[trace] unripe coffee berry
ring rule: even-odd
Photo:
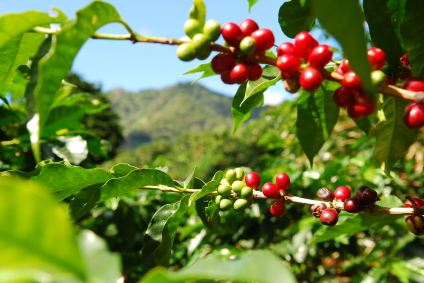
[[[233,204],[233,201],[227,198],[223,198],[223,200],[222,198],[219,204],[219,209],[222,211],[226,211],[232,208]]]
[[[240,198],[236,200],[235,201],[233,205],[233,209],[236,211],[241,211],[245,209],[250,206],[249,203],[249,201],[245,199],[241,198]]]
[[[356,198],[349,198],[344,201],[344,208],[347,212],[352,213],[358,213],[362,211],[365,207],[365,206],[360,199]]]
[[[226,173],[225,177],[229,184],[232,184],[236,179],[236,173],[233,169],[229,169]]]
[[[280,192],[278,186],[272,183],[265,183],[262,188],[262,193],[268,198],[275,199],[279,196]]]
[[[219,194],[225,198],[227,198],[231,196],[231,187],[229,185],[225,185],[221,184],[218,188],[217,190]]]
[[[339,200],[344,201],[350,197],[351,195],[351,191],[348,187],[344,186],[340,186],[335,190],[334,194],[335,198]]]
[[[235,168],[234,170],[236,175],[236,179],[242,181],[244,177],[244,170],[241,168]]]
[[[276,183],[277,187],[281,190],[287,190],[290,186],[290,177],[285,173],[279,173],[276,177]]]
[[[208,39],[213,42],[214,42],[218,39],[221,34],[221,28],[219,23],[215,20],[211,19],[206,22],[203,28],[203,32]]]
[[[202,33],[203,28],[200,23],[200,22],[195,19],[189,19],[185,22],[184,26],[184,30],[187,36],[189,36],[191,39],[195,34]]]
[[[250,187],[244,187],[241,191],[241,197],[243,197],[245,199],[250,200],[253,196],[253,189]]]
[[[185,61],[190,61],[196,58],[197,54],[196,55],[196,50],[193,43],[191,42],[187,42],[189,43],[184,43],[178,46],[177,49],[177,55],[180,60]]]
[[[224,178],[222,179],[221,179],[220,183],[224,185],[226,185],[231,186],[228,181]]]
[[[274,216],[279,217],[283,216],[286,210],[286,208],[284,204],[280,202],[275,202],[270,208],[270,213]]]
[[[245,182],[237,180],[233,182],[231,186],[232,190],[237,194],[240,195],[243,188],[247,186]]]
[[[215,197],[215,203],[219,205],[221,200],[224,198],[220,195],[219,195]]]
[[[326,204],[324,203],[320,203],[318,204],[312,205],[310,209],[311,212],[314,217],[319,218],[320,218],[321,212],[327,208]]]
[[[253,37],[249,36],[243,38],[240,43],[239,45],[239,49],[245,54],[249,55],[254,53],[256,50],[256,41]]]
[[[322,211],[320,215],[320,220],[322,224],[329,226],[333,226],[337,224],[338,220],[338,214],[336,210],[331,208],[327,208]]]
[[[260,185],[260,177],[258,173],[254,172],[250,172],[246,174],[245,178],[245,182],[247,186],[253,188],[253,189],[257,189]]]
[[[330,189],[326,188],[320,188],[317,192],[317,197],[324,201],[331,201],[335,198],[334,194]]]

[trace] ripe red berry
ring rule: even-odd
[[[370,98],[367,93],[361,90],[355,94],[353,102],[353,107],[355,112],[361,115],[370,115],[375,112],[375,111],[377,107],[377,102],[370,99]]]
[[[230,72],[233,67],[234,67],[235,63],[235,59],[233,55],[229,53],[221,53],[223,54],[218,54],[213,58],[211,62],[211,66],[214,72],[218,74],[222,74]]]
[[[333,100],[338,107],[347,107],[352,104],[355,96],[356,91],[352,89],[342,86],[340,87],[334,91],[333,96]]]
[[[395,86],[397,84],[399,77],[400,76],[394,75],[386,75],[385,80],[385,82],[383,82],[387,85],[393,85]]]
[[[224,39],[230,46],[238,47],[241,40],[242,40],[243,36],[242,32],[240,28],[237,24],[231,22],[224,24],[221,28],[221,32]]]
[[[242,84],[248,79],[249,74],[249,70],[246,64],[242,62],[240,62],[234,66],[230,72],[230,77],[235,83]]]
[[[275,202],[270,208],[270,213],[275,216],[278,217],[279,217],[283,216],[286,210],[286,208],[284,204],[280,202]]]
[[[236,83],[235,81],[231,79],[229,71],[228,73],[225,73],[220,75],[222,82],[226,84],[230,84],[231,85]]]
[[[347,71],[344,75],[344,76],[342,80],[342,85],[349,88],[356,89],[358,90],[363,88],[363,84],[359,77],[355,72],[351,71]]]
[[[290,177],[285,173],[279,173],[276,177],[276,183],[277,187],[281,190],[287,190],[290,186]]]
[[[296,54],[299,58],[303,60],[307,60],[309,55],[309,54],[312,50],[317,44],[316,40],[309,33],[304,31],[297,34],[295,38],[294,45],[294,49]]]
[[[308,61],[312,67],[318,68],[322,68],[328,63],[331,61],[333,52],[331,47],[327,45],[317,45],[317,46],[313,48],[308,57]]]
[[[344,74],[348,72],[349,70],[350,72],[350,65],[348,59],[344,58],[341,62],[340,66],[339,66],[341,70],[343,73]]]
[[[310,209],[310,210],[314,217],[319,218],[323,210],[325,210],[327,207],[325,203],[320,203],[318,204],[312,205]]]
[[[424,235],[424,218],[420,215],[411,215],[413,216],[408,216],[405,220],[407,228],[414,234],[419,236]]]
[[[327,208],[322,211],[320,215],[320,220],[322,224],[329,226],[333,226],[337,224],[338,220],[338,214],[336,210],[332,208]]]
[[[382,49],[376,47],[372,47],[367,50],[368,58],[371,68],[371,70],[380,70],[384,67],[386,59],[386,55],[384,51]]]
[[[251,19],[246,19],[242,21],[239,26],[241,31],[242,31],[243,37],[250,36],[255,30],[259,29],[259,27],[257,23]]]
[[[273,34],[271,30],[267,29],[256,29],[251,35],[256,41],[256,50],[260,51],[261,50],[265,50],[269,49],[274,45],[275,41],[274,35]]]
[[[317,90],[320,86],[323,80],[321,73],[315,68],[313,67],[307,67],[301,72],[299,81],[302,88],[306,90],[306,91],[313,92]]]
[[[295,56],[290,54],[284,54],[280,56],[279,56],[276,61],[276,65],[282,72],[290,74],[294,74],[298,72],[300,68],[301,63],[299,59]]]
[[[407,127],[411,129],[418,129],[424,126],[424,106],[416,103],[411,103],[405,108],[404,117],[404,122]]]
[[[402,88],[407,90],[417,92],[424,91],[424,80],[418,79],[420,78],[411,77],[406,79],[402,85]]]
[[[248,80],[253,81],[255,81],[261,78],[262,74],[263,71],[261,66],[257,63],[252,63],[254,64],[248,64],[249,72]]]
[[[349,117],[355,120],[360,118],[364,116],[363,115],[358,113],[354,110],[353,104],[347,107],[347,113]]]
[[[320,188],[317,192],[317,197],[324,201],[332,201],[335,197],[334,193],[329,189],[327,188]]]
[[[277,51],[278,56],[285,54],[288,54],[295,55],[294,46],[292,43],[288,42],[283,42],[285,43],[282,43],[278,46]]]
[[[416,198],[408,198],[405,202],[405,207],[408,208],[419,208],[424,206],[424,201],[420,199]]]
[[[365,207],[361,200],[355,197],[356,198],[349,198],[344,201],[344,208],[347,212],[352,213],[358,213],[362,211]]]
[[[351,196],[351,192],[350,188],[349,188],[345,186],[340,186],[335,190],[334,194],[335,198],[339,200],[344,201],[350,197]]]
[[[265,183],[262,188],[262,193],[268,198],[276,199],[279,195],[280,193],[279,189],[276,184],[270,183]]]
[[[254,172],[250,172],[245,175],[245,182],[247,186],[252,188],[257,189],[260,185],[260,177],[258,173]]]
[[[357,191],[360,189],[362,190],[357,194],[356,192],[355,195],[356,197],[361,200],[364,205],[370,205],[375,204],[375,202],[379,200],[378,195],[376,191],[371,189],[367,187],[361,187]]]

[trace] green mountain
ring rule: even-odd
[[[121,89],[116,89],[106,94],[111,103],[111,106],[116,112],[120,118],[120,124],[124,130],[125,143],[121,146],[125,149],[136,148],[141,144],[162,139],[173,141],[180,135],[184,133],[196,133],[213,129],[218,126],[232,127],[232,121],[231,106],[232,98],[211,91],[199,84],[180,83],[176,85],[159,90],[152,89],[133,93],[126,92]],[[260,109],[253,113],[252,118],[258,117]]]

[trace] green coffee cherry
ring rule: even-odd
[[[241,195],[241,192],[244,187],[248,187],[247,186],[243,181],[236,180],[236,182],[235,180],[231,186],[232,190],[239,195]]]
[[[200,22],[195,19],[189,19],[185,22],[184,26],[184,30],[187,36],[188,36],[192,39],[194,35],[200,33],[202,33],[202,27],[200,23]]]
[[[227,211],[227,210],[231,209],[231,208],[233,205],[233,201],[229,199],[225,198],[221,199],[221,200],[219,204],[219,209],[223,211]]]
[[[240,49],[244,54],[250,55],[248,54],[253,54],[256,50],[256,41],[253,37],[249,36],[247,36],[241,40],[239,47]]]
[[[203,32],[207,38],[209,38],[210,41],[215,42],[219,37],[221,33],[221,27],[219,23],[215,20],[208,20],[205,24],[203,28]]]
[[[230,197],[231,195],[231,187],[228,185],[220,185],[217,190],[220,195],[224,197]]]
[[[198,53],[197,55],[197,59],[202,60],[203,60],[207,59],[210,55],[212,51],[211,50],[207,50],[203,52],[196,52]]]
[[[217,195],[215,198],[215,203],[217,204],[221,203],[219,202],[224,198],[220,195]]]
[[[242,181],[244,178],[244,170],[240,168],[235,168],[234,170],[236,174],[236,179]]]
[[[232,169],[231,169],[227,171],[226,175],[226,179],[228,182],[228,183],[232,184],[236,179],[236,172]]]
[[[223,179],[221,179],[220,183],[224,185],[232,186],[231,185],[224,177]]]
[[[202,52],[211,50],[210,49],[210,42],[208,38],[203,34],[202,33],[198,33],[193,36],[192,41],[197,52]]]
[[[253,196],[253,189],[249,187],[245,187],[241,190],[241,194],[240,195],[244,198],[248,200],[250,200]]]
[[[376,70],[371,72],[371,77],[373,85],[377,88],[381,87],[383,84],[385,80],[385,76],[386,76],[384,72],[380,70]]]
[[[189,18],[192,19],[196,19],[197,21],[198,16],[198,12],[195,5],[194,5],[190,8],[189,13]]]
[[[177,51],[177,55],[181,61],[190,61],[196,58],[197,55],[194,47],[192,43],[190,42],[188,43],[184,43],[178,46]]]
[[[245,199],[241,198],[235,201],[233,205],[233,209],[236,211],[241,211],[247,208],[248,206],[249,208],[249,201]]]

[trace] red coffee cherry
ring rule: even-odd
[[[325,210],[327,207],[325,203],[321,203],[313,205],[312,205],[310,209],[311,212],[314,217],[319,218],[323,210]]]
[[[278,46],[277,51],[278,56],[280,56],[284,54],[288,54],[295,55],[294,46],[292,43],[288,42],[283,42],[285,43],[282,43]]]
[[[344,58],[341,62],[340,66],[339,66],[341,70],[343,73],[344,74],[348,72],[349,70],[350,72],[350,65],[348,59]]]
[[[221,33],[225,41],[231,46],[238,47],[241,40],[242,40],[243,36],[242,32],[240,28],[237,24],[231,22],[224,24],[221,28]]]
[[[290,186],[290,177],[285,173],[279,173],[276,177],[276,184],[279,189],[284,191],[288,189]]]
[[[424,126],[424,106],[416,103],[411,103],[405,108],[404,117],[404,122],[407,127],[415,130],[420,128]]]
[[[352,104],[347,107],[347,112],[348,116],[355,120],[360,118],[364,116],[363,115],[356,112],[353,106],[353,104]]]
[[[329,189],[327,188],[320,188],[317,192],[317,197],[324,201],[332,201],[335,197],[334,193]]]
[[[249,72],[248,80],[253,81],[255,81],[261,78],[262,74],[263,71],[261,66],[257,63],[252,63],[254,64],[248,64]]]
[[[364,205],[371,205],[375,203],[375,202],[379,200],[378,195],[376,191],[369,188],[365,186],[361,186],[363,187],[358,188],[355,193],[355,197],[361,200]]]
[[[315,47],[314,47],[310,53],[308,57],[308,61],[312,67],[318,68],[322,68],[328,63],[331,61],[333,52],[331,47],[327,45],[319,45]]]
[[[259,27],[257,23],[254,20],[250,19],[246,19],[242,21],[239,26],[241,31],[242,31],[243,37],[250,36],[255,30],[259,29]]]
[[[235,59],[233,55],[229,53],[220,53],[222,54],[218,54],[212,59],[211,64],[211,66],[214,72],[218,74],[222,74],[230,72],[233,67],[234,67],[235,63]]]
[[[278,217],[282,217],[284,214],[286,210],[286,208],[284,204],[280,202],[275,202],[270,208],[270,213],[275,216]]]
[[[367,93],[361,90],[355,94],[353,102],[353,107],[355,112],[363,116],[370,115],[375,112],[375,111],[377,107],[377,102],[371,100]]]
[[[424,201],[420,199],[416,198],[409,198],[409,196],[405,202],[405,208],[419,208],[424,206]]]
[[[295,56],[290,54],[284,54],[280,56],[279,56],[276,61],[276,65],[282,72],[290,74],[294,74],[298,72],[300,68],[301,63],[299,59]]]
[[[228,73],[221,74],[220,76],[223,83],[231,85],[236,83],[235,81],[231,79],[229,71]]]
[[[400,79],[404,81],[405,80],[408,78],[412,77],[412,76],[411,72],[403,72],[399,74],[398,77]]]
[[[251,35],[256,41],[257,45],[256,46],[256,50],[260,51],[261,50],[265,50],[269,49],[274,45],[275,41],[275,39],[273,34],[271,30],[267,29],[256,29]]]
[[[349,188],[345,186],[340,186],[335,190],[334,194],[335,198],[339,200],[344,201],[350,197],[351,196],[351,192],[350,188]]]
[[[248,78],[249,74],[249,70],[246,64],[242,62],[240,62],[234,66],[230,72],[230,78],[234,81],[239,84],[243,84]]]
[[[356,198],[349,198],[344,201],[344,208],[347,212],[352,213],[358,213],[362,211],[365,207],[365,206],[360,199]]]
[[[356,91],[352,89],[342,86],[340,87],[334,91],[333,96],[333,100],[337,106],[342,108],[347,107],[352,104],[356,93]]]
[[[304,31],[297,34],[295,38],[294,45],[294,49],[296,54],[299,58],[303,60],[307,60],[309,55],[309,54],[312,50],[317,44],[316,40],[309,33]]]
[[[262,188],[262,193],[268,198],[275,199],[279,196],[280,192],[278,186],[272,183],[265,183]]]
[[[247,186],[252,188],[257,189],[260,185],[260,177],[258,173],[254,172],[250,172],[245,175],[245,182]]]
[[[420,78],[411,77],[406,79],[402,85],[402,88],[407,90],[417,92],[424,91],[424,80],[418,79]]]
[[[358,75],[352,71],[347,71],[344,75],[344,76],[342,80],[342,84],[345,88],[346,87],[358,90],[363,88],[363,84]]]
[[[324,209],[321,213],[320,218],[321,223],[328,226],[333,226],[337,224],[338,220],[338,214],[336,210],[332,208],[326,208],[328,209]]]
[[[385,52],[381,49],[376,47],[370,47],[367,52],[368,58],[371,68],[371,70],[380,70],[384,67],[386,60],[386,56]]]
[[[315,68],[313,67],[307,67],[301,72],[299,81],[302,88],[306,90],[306,91],[313,92],[317,90],[320,86],[323,80],[321,73]]]
[[[420,215],[411,215],[413,216],[408,216],[405,221],[408,229],[414,234],[419,236],[424,235],[424,218]]]

